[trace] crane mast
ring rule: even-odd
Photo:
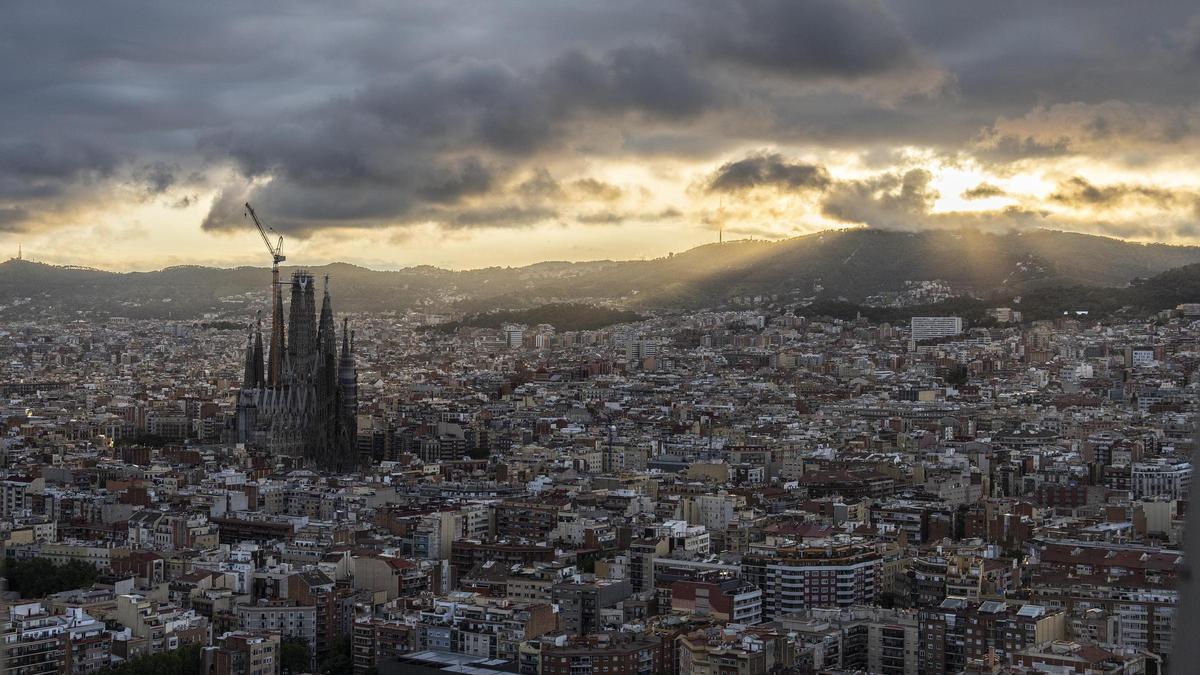
[[[272,386],[278,384],[282,378],[282,359],[285,346],[284,341],[282,295],[279,277],[279,263],[285,261],[287,257],[282,254],[283,236],[279,236],[276,244],[273,246],[266,230],[275,231],[263,225],[249,202],[245,203],[246,215],[252,219],[272,258],[272,328],[267,373],[267,384]]]

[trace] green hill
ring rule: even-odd
[[[461,326],[495,328],[500,328],[507,324],[518,324],[529,325],[548,324],[553,326],[559,331],[597,330],[615,324],[636,322],[646,318],[635,312],[583,304],[565,303],[557,303],[524,310],[498,310],[467,315],[462,321],[449,323],[442,327],[448,331]]]
[[[414,308],[465,315],[499,309],[526,309],[559,304],[595,305],[615,301],[629,308],[693,308],[717,305],[732,297],[768,294],[791,300],[813,297],[857,303],[870,294],[900,289],[906,281],[943,280],[980,294],[1021,294],[1045,288],[1123,288],[1135,279],[1152,277],[1173,268],[1200,263],[1200,248],[1136,243],[1103,237],[1044,230],[996,235],[972,230],[911,232],[853,229],[828,231],[780,241],[739,241],[701,246],[677,255],[644,261],[546,262],[519,268],[497,267],[457,272],[422,266],[393,271],[377,271],[342,263],[309,268],[316,276],[330,275],[337,311],[381,311]],[[205,314],[245,317],[248,306],[265,306],[270,272],[263,268],[218,269],[194,266],[174,267],[147,273],[115,273],[11,260],[0,265],[0,316],[35,315],[39,312],[80,312],[101,315],[196,317]]]

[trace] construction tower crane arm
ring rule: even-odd
[[[273,247],[266,231],[269,228],[265,228],[248,202],[244,204],[248,216],[252,219],[258,230],[273,259],[273,264],[277,266],[278,264],[287,259],[282,254],[283,236],[279,236],[277,244]]]

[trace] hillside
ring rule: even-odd
[[[780,241],[742,241],[701,246],[674,256],[645,261],[547,262],[523,267],[452,271],[423,266],[394,271],[376,271],[342,263],[309,268],[318,277],[329,274],[338,311],[384,311],[416,307],[461,315],[501,309],[526,309],[558,303],[594,304],[615,301],[632,309],[658,307],[699,307],[717,304],[732,296],[775,294],[787,299],[811,297],[858,302],[869,294],[898,289],[907,281],[941,279],[982,294],[999,290],[1006,295],[1050,287],[1124,287],[1136,278],[1147,278],[1173,268],[1200,262],[1200,248],[1134,243],[1102,237],[1053,231],[997,234],[969,231],[903,232],[857,229],[829,231]],[[102,315],[194,317],[205,313],[244,317],[248,307],[266,303],[269,272],[263,268],[220,269],[192,266],[174,267],[147,273],[115,273],[11,260],[0,265],[0,316],[21,316],[44,312],[82,312]]]
[[[498,310],[467,315],[460,321],[447,323],[441,326],[441,330],[453,330],[461,326],[474,327],[499,328],[509,323],[528,325],[549,324],[561,331],[576,331],[595,330],[616,324],[642,321],[645,317],[634,312],[590,305],[567,303],[559,303],[521,310]]]
[[[989,323],[986,310],[990,307],[1010,306],[1021,311],[1025,321],[1057,318],[1065,314],[1084,312],[1091,318],[1130,317],[1149,317],[1161,311],[1174,309],[1182,303],[1200,303],[1200,264],[1190,264],[1120,287],[1081,286],[1043,286],[1018,293],[997,291],[985,299],[954,297],[936,303],[901,307],[872,307],[844,301],[822,300],[793,307],[796,312],[805,315],[851,319],[860,315],[874,321],[904,322],[915,316],[955,315],[965,317],[972,325]]]
[[[1180,304],[1200,302],[1200,264],[1191,264],[1164,272],[1147,279],[1138,279],[1128,286],[1116,288],[1074,286],[1070,287],[1050,287],[1035,289],[1021,296],[1019,306],[1029,319],[1048,318],[1068,312],[1085,311],[1092,316],[1105,316],[1122,313],[1141,316],[1176,307]]]
[[[827,295],[857,300],[876,292],[897,289],[904,281],[942,279],[983,293],[994,289],[1015,290],[1051,285],[1117,286],[1179,266],[1200,261],[1200,248],[1136,244],[1108,238],[1047,231],[999,235],[986,233],[939,231],[907,233],[863,229],[822,233],[776,242],[738,242],[700,247],[667,260],[656,261],[655,269],[636,270],[627,276],[627,286],[659,290],[654,294],[661,302],[690,304],[692,300],[735,294],[779,293],[799,290],[818,282]],[[604,280],[611,287],[619,287],[619,278]]]

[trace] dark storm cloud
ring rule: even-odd
[[[418,194],[426,201],[443,204],[456,202],[465,196],[486,193],[493,185],[493,173],[482,164],[478,158],[472,157],[459,162],[456,166],[444,167],[427,181],[425,185],[418,190]]]
[[[219,152],[235,159],[244,176],[271,178],[269,184],[252,192],[251,199],[259,199],[279,182],[312,195],[326,193],[330,221],[354,220],[360,226],[372,217],[380,224],[396,224],[429,217],[428,205],[448,205],[467,197],[485,195],[509,179],[520,162],[559,145],[571,124],[599,116],[637,116],[652,120],[678,120],[699,114],[715,101],[710,88],[691,75],[677,57],[651,49],[620,48],[596,58],[577,51],[567,53],[542,70],[519,72],[493,62],[458,62],[427,65],[391,81],[374,84],[358,95],[328,103],[287,125],[266,129],[251,127],[213,134],[205,141]],[[371,187],[387,194],[374,201],[378,211],[363,215],[361,199],[344,202],[348,210],[342,214],[330,186],[343,193],[347,186]],[[320,225],[282,205],[285,211],[278,227],[298,234]],[[468,210],[463,219],[447,218],[450,226],[490,223],[500,226],[521,220],[507,217],[483,218]],[[244,226],[238,218],[223,218],[217,210],[204,223],[210,230]],[[524,190],[554,190],[548,173],[524,185]],[[575,185],[595,197],[615,194],[598,182]],[[494,157],[494,162],[477,155],[459,159],[464,150]]]
[[[516,193],[528,199],[539,200],[556,198],[562,195],[563,191],[558,181],[544,167],[540,167],[516,187]]]
[[[5,139],[0,141],[0,199],[43,199],[61,196],[72,184],[98,180],[113,175],[121,159],[115,152],[91,142],[78,140],[62,140],[48,141]]]
[[[930,186],[932,175],[923,169],[912,169],[904,172],[887,172],[861,180],[837,181],[826,193],[821,204],[822,212],[827,216],[847,223],[885,229],[914,230],[934,228],[949,229],[965,228],[1004,231],[1033,227],[1056,226],[1072,229],[1077,226],[1070,221],[1053,219],[1051,213],[1042,209],[1015,205],[993,210],[933,212],[933,207],[940,194]],[[986,193],[995,186],[981,185]]]
[[[448,224],[454,228],[503,227],[527,227],[554,218],[558,215],[554,209],[542,207],[497,206],[463,210],[454,213]]]
[[[723,164],[708,181],[706,188],[707,192],[720,193],[737,192],[754,188],[767,186],[785,190],[823,190],[831,184],[830,174],[823,166],[788,160],[778,153],[761,153]]]
[[[1186,69],[1190,69],[1200,67],[1200,16],[1192,18],[1184,28],[1175,33],[1171,45],[1171,55],[1176,66]]]
[[[827,77],[853,79],[898,71],[918,65],[921,60],[919,47],[880,3],[874,0],[815,0],[804,2],[792,0],[739,0],[724,2],[704,0],[691,27],[691,36],[705,56],[711,59],[791,78]]]
[[[973,200],[993,197],[1006,196],[1005,190],[993,184],[984,182],[962,193],[962,198]]]
[[[323,114],[351,119],[361,116],[378,125],[377,131],[394,135],[394,140],[409,143],[415,148],[438,146],[483,146],[502,152],[527,154],[548,142],[558,133],[557,120],[541,99],[536,83],[526,74],[516,72],[500,62],[456,61],[427,65],[387,82],[373,84],[353,99],[333,105]]]
[[[665,49],[635,46],[619,48],[600,58],[593,58],[580,51],[572,51],[556,60],[541,78],[539,90],[544,94],[548,108],[562,114],[575,114],[585,111],[594,113],[638,111],[654,118],[670,119],[685,119],[699,114],[715,103],[716,92],[679,53]]]
[[[143,186],[148,193],[155,195],[162,194],[172,187],[177,181],[176,175],[180,170],[179,166],[160,161],[143,166],[134,173],[134,179]]]
[[[1197,204],[1197,196],[1191,192],[1166,189],[1152,186],[1119,183],[1104,185],[1097,185],[1084,178],[1075,176],[1060,183],[1057,190],[1049,196],[1051,200],[1065,205],[1109,208],[1131,203],[1144,203],[1160,207],[1169,207],[1185,204],[1190,206]]]
[[[631,222],[651,223],[665,220],[669,220],[681,217],[682,213],[676,209],[669,208],[658,211],[648,212],[636,212],[602,211],[580,214],[574,217],[575,222],[588,225],[613,225]]]
[[[140,198],[145,202],[164,194],[178,183],[178,175],[181,170],[179,165],[160,161],[136,168],[132,175],[133,182],[140,193]],[[191,204],[189,199],[185,203],[181,200],[176,200],[171,204],[177,208],[184,208]]]
[[[622,197],[623,191],[620,187],[594,178],[582,178],[571,181],[565,186],[560,183],[544,168],[538,168],[528,178],[517,184],[514,191],[516,195],[528,201],[537,202],[564,198],[569,195],[577,199],[601,201],[616,201]]]
[[[708,161],[744,147],[790,144],[846,150],[919,146],[950,154],[964,150],[996,166],[1075,153],[1143,164],[1165,153],[1188,153],[1195,145],[1194,77],[1200,23],[1193,3],[1171,0],[1147,8],[1128,2],[1034,3],[1015,13],[1002,3],[963,3],[959,0],[763,0],[572,3],[527,2],[458,4],[418,0],[403,3],[294,1],[174,3],[121,0],[111,3],[13,3],[0,28],[0,209],[29,221],[132,179],[146,194],[183,207],[235,169],[204,221],[206,229],[244,228],[241,200],[260,202],[278,229],[299,235],[324,227],[440,222],[449,227],[524,223],[551,198],[624,199],[622,192],[589,189],[574,173],[530,183],[536,169],[609,154],[635,159],[666,156]],[[832,182],[818,167],[751,157],[713,184],[723,190],[760,186],[869,192],[865,208],[904,209],[904,174],[877,189]],[[831,208],[847,217],[867,215],[830,196]],[[202,180],[184,179],[177,166],[204,173]]]
[[[571,182],[571,188],[579,195],[584,198],[593,199],[603,201],[614,201],[621,198],[623,194],[623,190],[619,187],[603,181],[592,178],[583,178]]]
[[[1065,137],[1044,141],[1027,136],[1020,137],[1009,133],[988,138],[982,142],[974,153],[976,157],[989,162],[1008,163],[1020,160],[1054,157],[1065,155],[1070,152],[1070,141]]]
[[[29,131],[78,126],[128,152],[136,179],[150,195],[165,192],[177,184],[168,159],[197,147],[212,167],[230,161],[253,187],[228,186],[225,191],[271,205],[278,228],[297,233],[324,226],[404,223],[471,198],[483,199],[507,185],[535,156],[576,151],[579,135],[599,123],[629,138],[653,128],[693,137],[709,132],[696,126],[708,113],[734,110],[747,82],[722,77],[710,68],[731,65],[782,74],[793,81],[850,79],[905,70],[919,51],[881,6],[867,2],[746,2],[734,7],[673,1],[656,7],[621,0],[604,6],[481,5],[464,14],[437,3],[416,2],[394,7],[373,4],[273,3],[252,7],[218,1],[175,8],[132,0],[103,8],[87,6],[68,12],[53,6],[23,6],[0,28],[1,84],[40,113],[31,115],[1,103],[19,138],[35,137]],[[0,184],[11,197],[53,193],[54,188],[1,165]],[[223,196],[204,220],[208,230],[244,226],[239,209]],[[111,175],[121,162],[96,156],[88,165],[100,176]],[[575,187],[594,198],[617,199],[614,190],[589,191],[583,182]],[[760,36],[730,41],[730,25]],[[67,180],[82,178],[79,171],[59,173]]]
[[[623,222],[627,219],[624,214],[604,211],[606,212],[599,212],[579,215],[576,219],[579,223],[598,225],[618,224]]]
[[[17,207],[0,207],[0,232],[8,232],[21,231],[20,225],[29,218],[29,214],[24,209]]]
[[[840,221],[890,229],[911,229],[924,225],[926,216],[939,194],[930,187],[931,174],[923,169],[914,169],[901,173],[888,173],[862,180],[842,181],[831,187],[820,205],[824,214]]]
[[[244,173],[255,175],[281,170],[292,179],[315,178],[388,179],[405,178],[405,160],[386,157],[397,152],[410,157],[433,153],[456,153],[468,149],[524,157],[559,142],[570,122],[592,115],[637,113],[652,118],[681,118],[700,113],[713,100],[707,86],[694,78],[673,56],[642,49],[622,48],[597,59],[575,51],[557,59],[544,71],[518,72],[498,62],[454,61],[427,65],[387,82],[376,83],[351,98],[332,102],[300,117],[293,128],[260,133],[262,129],[248,128],[213,137],[214,142],[239,161]]]

